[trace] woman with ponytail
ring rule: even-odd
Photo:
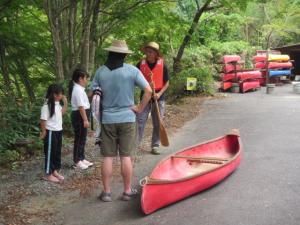
[[[66,112],[67,108],[67,100],[63,93],[63,87],[57,84],[53,84],[48,87],[45,102],[41,110],[41,129],[40,138],[44,140],[45,166],[45,171],[46,175],[44,179],[51,182],[61,182],[65,178],[57,172],[61,169],[61,158],[62,136],[62,115]],[[61,99],[63,102],[63,108],[60,104]]]
[[[74,141],[73,158],[76,168],[82,169],[86,169],[94,164],[85,159],[85,147],[87,135],[87,129],[89,126],[88,116],[89,114],[90,104],[86,93],[85,88],[88,82],[88,78],[89,76],[87,72],[81,69],[77,69],[73,72],[72,79],[69,85],[69,94],[71,98],[72,113],[71,115],[72,125],[74,129],[74,135],[75,133]]]

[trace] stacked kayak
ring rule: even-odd
[[[257,70],[253,71],[247,71],[234,73],[223,74],[223,80],[225,81],[229,81],[235,79],[236,76],[239,81],[243,81],[251,79],[257,79],[262,77],[261,72]]]
[[[269,76],[271,77],[276,76],[287,76],[291,75],[291,70],[270,70],[269,72]]]
[[[237,82],[238,78],[235,73],[239,70],[241,69],[241,64],[239,63],[241,59],[241,57],[237,55],[227,55],[223,56],[223,61],[224,65],[223,68],[222,81],[221,88],[223,91],[227,91],[232,89],[232,86],[233,82]]]
[[[271,69],[278,69],[276,68],[289,69],[293,67],[293,66],[291,62],[269,62],[268,68]],[[255,67],[259,69],[263,69],[266,68],[266,63],[264,62],[259,62],[255,64]]]
[[[237,64],[238,65],[226,64],[225,64],[223,68],[224,73],[228,73],[232,72],[236,70],[241,70],[241,65]]]
[[[254,80],[250,81],[243,82],[240,84],[240,88],[242,92],[243,93],[244,93],[250,90],[254,90],[260,87],[260,81],[258,80]]]
[[[259,70],[247,69],[248,70],[242,69],[240,59],[241,61],[241,57],[237,55],[225,55],[223,58],[224,65],[223,67],[222,82],[223,80],[221,89],[224,91],[230,90],[235,93],[240,92],[244,93],[250,90],[255,90],[260,87],[260,82],[258,80],[262,78],[262,74]]]
[[[241,59],[242,58],[238,55],[225,55],[223,58],[223,63],[225,64],[232,63],[236,63],[240,61]]]
[[[269,61],[282,62],[286,62],[290,60],[290,59],[289,55],[283,55],[279,54],[275,55],[276,54],[270,54],[268,58]],[[257,55],[253,57],[253,60],[255,63],[260,62],[265,62],[266,60],[266,54],[261,54],[263,55]]]
[[[285,79],[286,77],[291,75],[291,70],[293,67],[293,65],[290,59],[289,55],[284,55],[277,51],[275,52],[270,52],[270,53],[267,60],[267,52],[265,51],[260,51],[257,55],[253,57],[253,61],[256,69],[260,69],[262,71],[263,79],[261,79],[261,83],[263,86],[266,82],[267,73],[268,75],[271,83],[279,82],[277,81],[280,79]]]

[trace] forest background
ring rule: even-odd
[[[186,77],[197,77],[197,93],[213,95],[215,90],[213,85],[215,80],[219,80],[221,68],[220,59],[225,54],[240,54],[245,61],[247,66],[251,67],[251,59],[257,49],[265,49],[300,42],[300,0],[182,0],[24,0],[0,0],[0,161],[0,165],[9,165],[13,162],[34,154],[42,149],[42,142],[38,140],[39,128],[39,115],[48,85],[54,82],[62,83],[66,87],[69,81],[73,70],[77,67],[85,68],[93,77],[95,70],[105,62],[107,52],[102,50],[110,44],[112,39],[124,39],[135,53],[127,57],[127,62],[134,65],[144,56],[140,50],[141,46],[150,41],[155,41],[159,43],[171,74],[170,87],[168,91],[168,101],[173,102],[185,94]],[[69,113],[64,119],[64,129],[66,133],[71,132],[70,118]],[[19,147],[26,144],[26,151]]]

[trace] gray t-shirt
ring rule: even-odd
[[[140,71],[134,66],[124,63],[122,67],[112,70],[104,65],[99,68],[96,72],[92,84],[92,90],[98,87],[101,87],[103,97],[102,102],[102,123],[105,124],[135,122],[136,116],[134,112],[130,109],[134,104],[134,90],[136,85],[141,89],[145,88],[149,85],[148,83]]]

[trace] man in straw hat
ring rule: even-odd
[[[119,154],[121,161],[121,173],[123,177],[124,187],[124,191],[121,200],[130,200],[132,196],[136,191],[132,189],[131,183],[132,175],[132,163],[130,155],[136,144],[136,113],[141,113],[151,97],[152,93],[151,87],[138,69],[131,65],[124,63],[125,56],[133,52],[129,50],[125,41],[121,40],[114,40],[110,47],[103,49],[109,52],[106,63],[97,70],[92,83],[92,88],[101,87],[103,97],[102,102],[103,106],[102,113],[102,132],[101,130],[102,140],[101,153],[104,157],[101,170],[103,183],[103,191],[99,197],[103,201],[107,202],[112,201],[110,182],[111,182],[113,158]],[[134,89],[136,85],[145,92],[144,96],[139,105],[134,105]]]
[[[137,66],[141,71],[146,79],[149,83],[153,80],[154,84],[155,92],[153,96],[158,102],[160,113],[161,118],[165,117],[164,116],[165,108],[165,92],[169,85],[169,77],[168,70],[161,55],[159,45],[155,42],[150,42],[141,49],[146,54],[146,58],[141,60],[137,65]],[[159,123],[158,119],[153,102],[154,101],[150,101],[142,112],[138,114],[138,144],[140,147],[142,140],[145,126],[149,113],[151,112],[153,128],[152,134],[151,153],[156,155],[160,154],[159,149],[160,144],[159,133]]]

